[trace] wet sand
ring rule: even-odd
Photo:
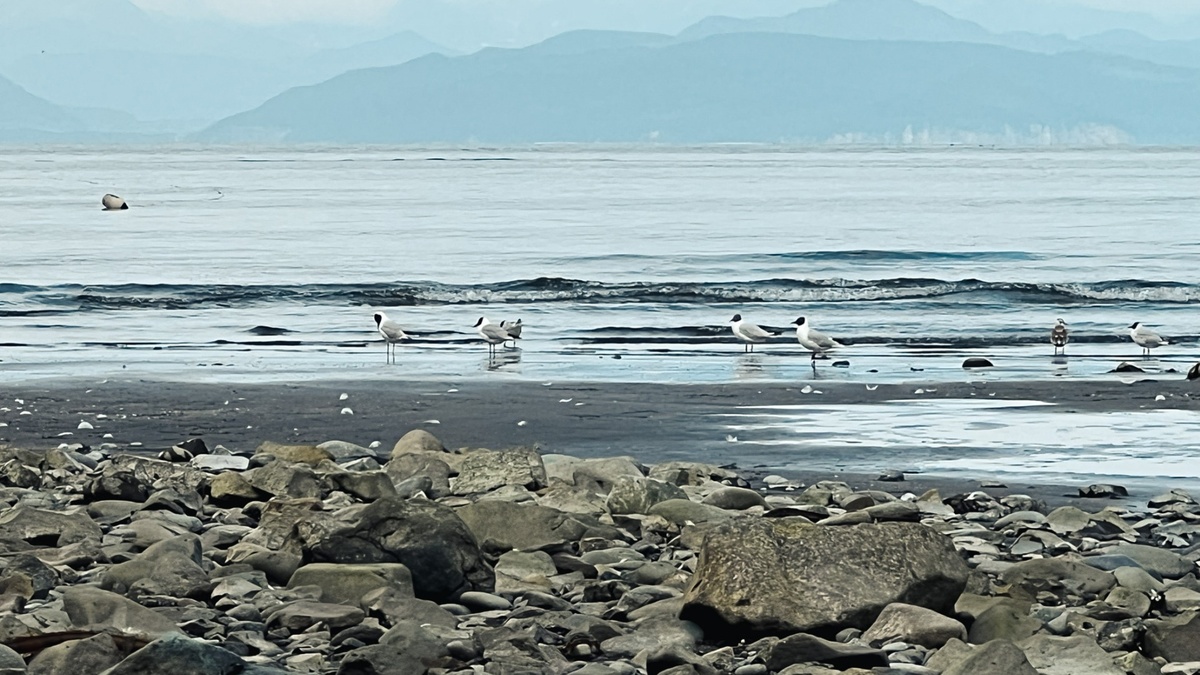
[[[388,448],[407,430],[426,427],[451,447],[501,447],[535,444],[542,452],[590,456],[630,455],[648,463],[675,460],[707,461],[761,476],[774,471],[807,483],[825,479],[851,480],[861,485],[887,468],[905,470],[909,481],[885,486],[919,492],[930,486],[956,491],[979,488],[979,481],[994,477],[985,472],[958,471],[949,476],[914,474],[904,455],[885,456],[870,448],[838,448],[836,461],[814,456],[811,470],[793,456],[783,463],[778,451],[729,440],[714,418],[744,406],[850,406],[910,400],[1052,401],[1057,412],[1113,412],[1164,409],[1200,411],[1200,387],[1184,381],[1145,380],[1127,384],[1061,381],[881,385],[873,391],[860,384],[828,383],[817,394],[798,385],[765,384],[681,385],[604,383],[468,381],[325,382],[288,385],[202,384],[154,381],[58,381],[0,387],[0,442],[36,449],[74,442],[96,447],[105,442],[126,450],[157,450],[193,436],[237,450],[248,450],[265,440],[314,443],[334,439],[366,445],[377,441]],[[1083,485],[1027,485],[1008,476],[1006,492],[1023,491],[1057,502]],[[1144,480],[1131,490],[1137,498],[1179,482]],[[78,429],[82,421],[94,428]]]

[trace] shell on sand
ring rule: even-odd
[[[102,199],[102,204],[105,210],[127,210],[129,207],[125,200],[113,194],[106,194]]]

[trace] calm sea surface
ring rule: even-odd
[[[550,146],[518,149],[322,148],[307,149],[109,148],[0,148],[0,377],[9,383],[76,375],[261,381],[359,377],[577,379],[683,382],[813,379],[809,360],[789,332],[750,357],[730,337],[726,323],[734,313],[782,331],[799,315],[846,343],[847,369],[821,364],[817,377],[865,382],[981,378],[1102,378],[1120,360],[1141,359],[1124,328],[1136,320],[1151,325],[1173,342],[1144,364],[1148,370],[1185,369],[1197,360],[1200,331],[1200,151],[1139,149],[1009,150],[778,149],[748,146],[695,148]],[[525,322],[523,347],[490,360],[470,326],[481,316]],[[388,367],[371,316],[381,308],[417,337]],[[1047,332],[1059,316],[1074,330],[1068,359],[1052,359]],[[966,374],[959,366],[968,355],[990,356],[1001,367],[989,374]],[[98,201],[110,191],[132,203],[128,212],[102,212]]]

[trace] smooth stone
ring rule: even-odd
[[[415,453],[445,453],[445,447],[434,435],[423,429],[415,429],[405,434],[394,444],[390,456],[391,460],[401,455]]]
[[[135,652],[108,671],[104,675],[204,675],[220,673],[244,673],[248,664],[231,652],[201,641],[192,639],[178,634],[171,634],[159,638]]]
[[[605,504],[607,511],[613,515],[646,514],[655,505],[668,500],[687,499],[686,493],[675,484],[639,476],[622,475],[617,477],[610,488]]]
[[[351,564],[314,563],[298,568],[292,575],[287,584],[289,588],[304,586],[317,586],[321,588],[320,602],[359,606],[364,595],[378,589],[390,589],[404,595],[414,596],[412,575],[407,567],[400,563]]]
[[[459,599],[462,604],[469,608],[484,611],[504,610],[511,609],[512,603],[506,599],[494,594],[476,591],[469,591],[462,594]]]
[[[1030,663],[1024,652],[1015,644],[1006,640],[994,640],[973,649],[962,658],[942,671],[942,675],[1039,675],[1039,673]]]
[[[255,457],[273,456],[277,461],[288,463],[299,463],[315,467],[326,461],[333,461],[333,456],[327,451],[316,446],[308,445],[290,445],[277,443],[270,441],[265,441],[257,447],[254,453]]]
[[[1112,554],[1126,556],[1132,559],[1149,572],[1165,579],[1178,579],[1197,570],[1195,563],[1185,559],[1177,553],[1157,547],[1135,544],[1121,544],[1109,549]]]
[[[701,503],[727,510],[741,511],[758,506],[766,506],[766,502],[762,495],[751,489],[736,487],[722,487],[702,498]]]
[[[799,633],[781,639],[769,648],[764,658],[768,671],[781,671],[790,666],[801,663],[818,662],[844,669],[885,667],[889,664],[886,654],[879,650],[862,646],[830,641],[804,633]]]
[[[902,603],[892,603],[885,607],[870,627],[861,635],[861,640],[868,644],[877,646],[899,641],[934,648],[940,647],[953,638],[963,640],[967,639],[967,631],[962,623],[932,610]]]

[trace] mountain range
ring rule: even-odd
[[[517,0],[500,4],[470,0],[400,0],[386,17],[368,26],[307,25],[253,26],[211,18],[187,20],[143,11],[126,0],[8,0],[0,8],[0,137],[12,140],[60,135],[125,139],[141,134],[198,140],[320,142],[738,141],[1089,142],[1190,143],[1200,141],[1189,119],[1200,68],[1200,39],[1156,39],[1125,29],[1070,36],[1029,31],[1012,17],[985,25],[944,11],[950,5],[978,18],[995,6],[975,0],[805,0],[662,0],[639,14],[639,0]],[[1123,21],[1159,35],[1188,35],[1182,26],[1172,32],[1148,15],[1076,9],[1077,24],[1103,28]],[[1064,14],[1063,3],[1049,3],[1029,15],[1048,26]],[[472,48],[489,39],[512,47]]]

